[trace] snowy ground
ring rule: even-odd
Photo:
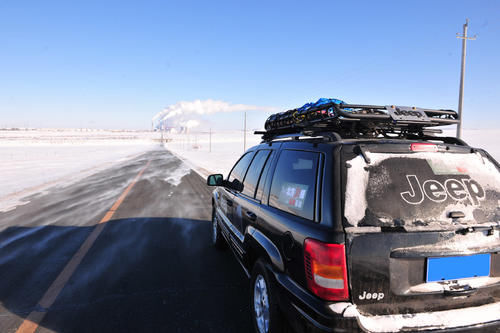
[[[0,193],[0,211],[7,211],[30,201],[23,199],[33,194],[42,192],[54,185],[65,186],[106,168],[136,156],[158,144],[153,139],[157,138],[157,133],[145,132],[129,132],[73,130],[34,130],[20,131],[0,130]]]
[[[210,135],[206,133],[180,134],[169,134],[164,136],[170,140],[165,146],[166,148],[182,158],[199,173],[203,176],[214,173],[223,173],[226,177],[232,167],[244,151],[243,131],[224,131],[222,132],[216,132],[212,133],[210,146]],[[247,132],[246,145],[247,149],[261,142],[261,136],[255,135],[251,132]]]

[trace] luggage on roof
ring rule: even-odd
[[[274,114],[269,117],[265,123],[266,132],[257,134],[264,134],[264,139],[273,137],[277,135],[296,133],[334,132],[343,137],[349,138],[385,136],[391,134],[402,136],[409,134],[423,135],[423,133],[440,132],[440,130],[432,130],[427,128],[438,126],[457,124],[459,120],[458,115],[454,110],[432,109],[426,109],[414,107],[398,106],[383,106],[369,105],[347,104],[342,100],[330,98],[321,98],[314,103],[307,103],[298,108]]]

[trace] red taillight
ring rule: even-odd
[[[306,278],[308,287],[314,294],[323,299],[333,301],[347,300],[349,296],[347,281],[347,271],[345,255],[345,248],[343,244],[328,244],[312,239],[306,239],[304,243],[304,254]]]
[[[438,149],[437,145],[429,143],[412,143],[410,147],[411,152],[412,151],[419,152],[436,152],[439,150]]]

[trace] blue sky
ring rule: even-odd
[[[5,0],[0,3],[0,126],[125,128],[134,129],[149,128],[154,115],[168,105],[181,101],[212,99],[229,102],[289,109],[323,97],[335,97],[354,103],[413,105],[440,108],[457,108],[461,44],[454,34],[461,32],[466,16],[470,19],[470,34],[478,34],[478,39],[468,43],[464,128],[499,127],[498,99],[500,94],[500,1],[354,1],[348,2],[326,1],[246,1],[80,1],[37,1]],[[241,122],[241,113],[212,115],[204,120],[216,128],[238,127]],[[250,127],[260,127],[266,117],[262,111],[249,112]],[[486,123],[477,121],[479,117],[489,117]]]

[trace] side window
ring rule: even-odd
[[[243,183],[244,187],[242,193],[248,196],[253,198],[255,194],[256,187],[261,174],[265,163],[270,152],[269,150],[259,150],[256,154],[249,168]]]
[[[316,188],[317,170],[319,157],[319,153],[301,151],[283,150],[279,158],[272,181],[271,190],[269,201],[270,206],[310,220],[314,220],[314,208]]]
[[[229,175],[228,179],[231,183],[234,179],[238,179],[242,183],[246,173],[246,172],[251,161],[254,155],[254,152],[250,152],[242,156],[240,159],[235,165],[231,171]]]
[[[275,156],[276,152],[274,149],[269,156],[266,163],[263,171],[262,172],[258,181],[257,190],[255,198],[260,201],[262,198],[264,188],[263,187],[265,184],[265,179],[268,173],[269,168],[270,168],[273,157]]]

